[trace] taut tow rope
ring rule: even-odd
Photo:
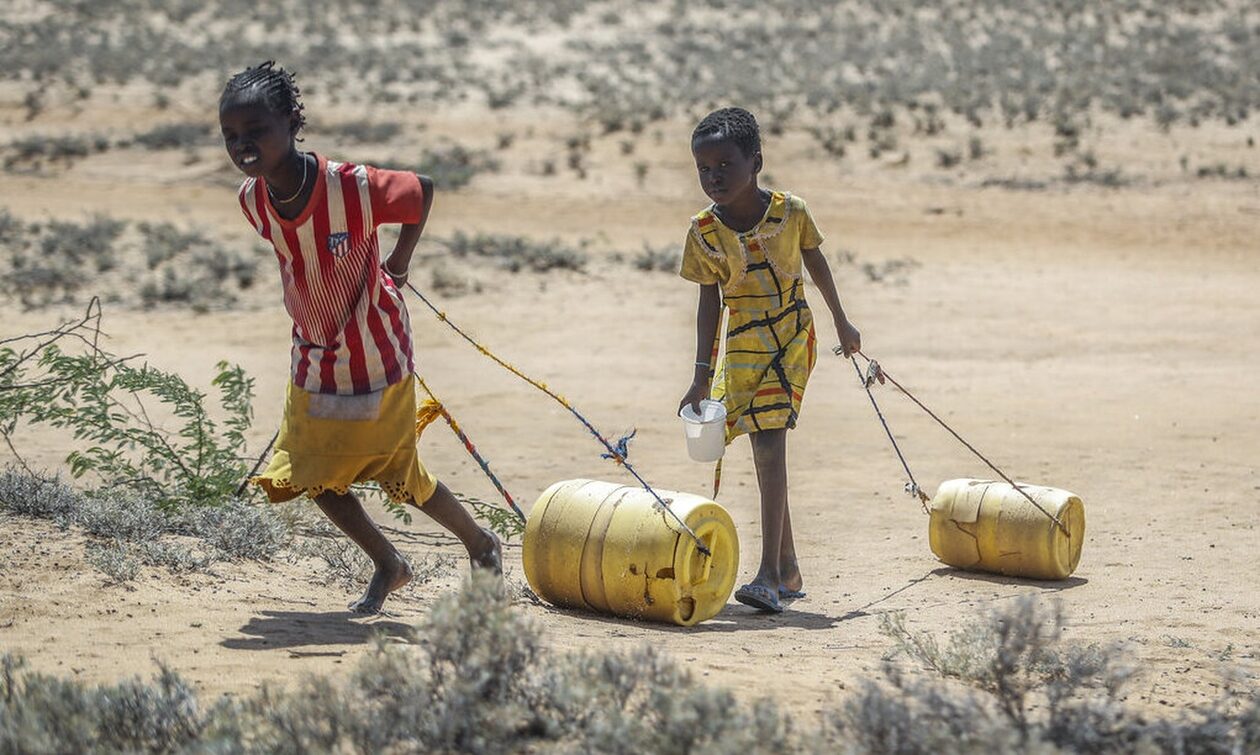
[[[888,426],[870,389],[875,380],[887,380],[914,403],[994,472],[1023,496],[1039,511],[1046,516],[1066,535],[1070,537],[1070,532],[1060,519],[1035,501],[1026,491],[902,385],[884,370],[877,362],[859,350],[855,352],[867,362],[867,370],[865,376],[854,358],[853,363],[859,380],[862,384],[910,480],[906,487],[907,492],[918,497],[925,510],[928,498],[919,488]],[[835,347],[834,353],[843,356],[841,347]]]
[[[521,522],[525,523],[527,519],[511,495],[490,468],[489,464],[442,403],[438,399],[421,376],[417,372],[412,372],[421,387],[429,397],[417,410],[416,436],[420,435],[424,428],[440,415],[464,445],[466,450],[478,464],[483,472],[489,479]]]
[[[884,417],[870,387],[880,376],[878,363],[868,360],[868,370],[864,376],[855,358],[850,360],[863,387],[909,479],[905,487],[905,492],[918,498],[925,513],[927,513],[928,496],[921,490]]]
[[[701,553],[711,557],[711,552],[702,539],[692,530],[631,465],[624,450],[609,441],[574,407],[564,397],[550,389],[547,385],[528,376],[512,365],[496,355],[456,325],[422,293],[408,281],[405,286],[414,294],[444,323],[482,354],[503,368],[553,399],[575,417],[606,450],[605,457],[624,467],[689,536],[693,539]]]

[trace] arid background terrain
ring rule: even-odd
[[[524,598],[518,539],[507,550],[516,609],[538,623],[550,648],[599,651],[658,646],[679,666],[747,701],[766,696],[808,721],[876,674],[892,646],[880,618],[901,611],[907,627],[940,636],[1025,594],[1061,602],[1071,641],[1122,645],[1138,669],[1127,702],[1164,716],[1218,696],[1224,674],[1258,670],[1260,477],[1260,239],[1260,14],[1250,2],[946,3],[400,3],[396,4],[287,3],[10,0],[0,30],[0,340],[46,330],[102,300],[104,348],[173,373],[213,396],[217,361],[239,364],[256,382],[245,456],[257,456],[277,427],[288,373],[289,327],[273,259],[239,214],[236,174],[217,142],[217,95],[230,73],[269,57],[296,72],[308,110],[304,147],[335,158],[431,173],[440,186],[411,280],[492,350],[565,395],[610,437],[637,427],[630,458],[656,487],[705,493],[712,468],[688,461],[675,408],[691,376],[696,288],[674,274],[690,215],[704,206],[688,150],[691,127],[712,106],[747,105],[762,121],[766,185],[805,196],[827,240],[824,248],[866,352],[1015,478],[1074,491],[1086,502],[1087,534],[1079,570],[1066,582],[1045,583],[962,572],[941,565],[927,547],[927,518],[902,490],[904,475],[849,365],[823,350],[789,446],[791,505],[807,595],[781,615],[763,616],[733,602],[716,618],[688,630],[555,609]],[[96,684],[154,672],[160,659],[209,699],[347,669],[370,650],[375,632],[398,638],[467,572],[458,546],[417,516],[410,526],[375,508],[420,575],[375,618],[354,617],[342,610],[369,573],[352,549],[318,536],[256,558],[208,558],[193,537],[172,536],[190,549],[167,559],[80,526],[22,514],[0,504],[0,650],[24,656],[33,669]],[[557,479],[630,480],[561,408],[481,356],[411,298],[419,370],[518,499],[528,503]],[[921,485],[989,472],[903,397],[884,387],[875,393]],[[48,424],[1,417],[10,446],[0,448],[0,462],[88,491],[100,480],[71,477],[66,455],[92,443]],[[728,449],[722,496],[742,535],[741,582],[756,570],[759,498],[746,439]],[[452,488],[488,503],[499,499],[461,445],[439,422],[422,437],[422,458]]]

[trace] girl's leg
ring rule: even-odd
[[[470,559],[475,567],[488,569],[501,574],[501,545],[497,537],[489,530],[481,527],[476,522],[445,485],[439,482],[435,491],[419,509],[458,538],[459,538],[468,551]]]
[[[756,432],[750,435],[761,498],[762,555],[759,570],[753,581],[777,593],[781,580],[781,567],[782,545],[784,541],[787,504],[786,429],[775,429]]]
[[[803,580],[799,568],[796,555],[791,525],[789,508],[785,504],[783,512],[783,524],[780,545],[779,570],[782,588],[790,592],[799,592],[803,586]]]
[[[374,613],[379,612],[388,594],[404,586],[412,577],[412,571],[407,562],[366,513],[357,497],[350,493],[340,494],[327,490],[315,499],[318,506],[335,525],[366,552],[375,565],[375,572],[364,594],[349,605],[350,610],[362,613]]]

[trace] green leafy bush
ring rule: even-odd
[[[83,320],[46,333],[9,339],[0,345],[0,435],[10,440],[19,423],[45,424],[69,430],[83,445],[66,457],[74,478],[91,472],[104,487],[134,489],[163,509],[220,504],[229,498],[247,472],[245,434],[252,420],[253,380],[239,367],[220,362],[211,384],[217,388],[224,419],[217,421],[209,415],[205,394],[191,387],[179,376],[148,365],[132,366],[133,357],[120,358],[99,348],[100,305],[94,301]],[[150,404],[155,404],[174,419],[175,429],[167,429],[150,414]],[[83,348],[77,353],[63,352],[62,343]]]

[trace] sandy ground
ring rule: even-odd
[[[620,649],[647,643],[666,647],[678,663],[749,698],[767,693],[806,717],[876,670],[891,643],[879,633],[880,614],[904,610],[911,626],[943,633],[995,605],[1029,593],[1063,601],[1073,639],[1125,643],[1142,663],[1136,694],[1149,706],[1179,706],[1214,695],[1225,660],[1256,671],[1260,654],[1260,561],[1256,557],[1260,451],[1257,337],[1260,333],[1260,184],[1184,179],[1113,190],[1085,187],[1029,193],[940,184],[908,170],[873,169],[854,175],[818,169],[804,149],[788,139],[767,146],[774,181],[806,197],[828,237],[827,251],[856,251],[860,263],[910,257],[920,263],[900,285],[870,281],[857,266],[835,263],[842,296],[869,354],[1015,477],[1075,491],[1086,503],[1088,530],[1080,569],[1064,583],[1040,583],[961,572],[937,563],[927,545],[927,519],[902,491],[903,474],[848,364],[827,356],[813,373],[799,429],[790,436],[791,506],[808,596],[778,616],[759,615],[733,602],[715,619],[685,630],[522,604],[555,647]],[[363,653],[374,631],[396,635],[421,619],[434,594],[458,582],[462,561],[390,602],[388,615],[366,620],[343,612],[350,595],[303,561],[215,566],[211,573],[182,577],[147,569],[132,587],[111,586],[83,560],[83,538],[45,523],[0,517],[0,649],[24,653],[35,667],[97,681],[150,672],[161,658],[213,696],[343,668]],[[444,301],[450,316],[520,367],[564,393],[609,435],[637,426],[632,458],[656,487],[707,491],[712,469],[688,461],[674,408],[691,375],[695,288],[669,273],[646,273],[596,255],[587,273],[543,276],[477,271],[483,292]],[[545,179],[523,172],[479,178],[468,190],[438,198],[429,232],[440,237],[461,229],[573,239],[600,236],[609,249],[679,241],[700,200],[677,137],[662,144],[643,139],[655,192],[637,191],[630,169]],[[519,499],[530,501],[552,482],[573,477],[626,480],[563,410],[467,348],[416,302],[411,306],[421,370]],[[259,380],[254,442],[260,447],[278,422],[288,362],[288,324],[277,294],[267,308],[212,314],[107,310],[105,325],[117,353],[138,352],[204,386],[217,359],[237,361]],[[58,179],[0,175],[5,205],[26,218],[99,211],[142,220],[184,214],[240,243],[249,243],[231,191],[209,178],[172,180],[173,170],[129,171],[121,193],[106,165],[89,163]],[[985,468],[902,397],[882,389],[882,405],[920,482],[931,492],[941,480],[985,475]],[[722,503],[733,513],[743,544],[742,579],[752,575],[759,550],[758,497],[746,439],[729,449]],[[434,425],[421,442],[425,462],[453,487],[491,501],[495,493],[450,434]],[[396,533],[405,550],[419,561],[460,552],[421,521]],[[33,463],[56,468],[70,448],[65,438],[42,430],[23,435],[22,453]],[[57,317],[5,305],[0,336],[34,331]],[[512,547],[508,569],[520,578],[519,548]]]

